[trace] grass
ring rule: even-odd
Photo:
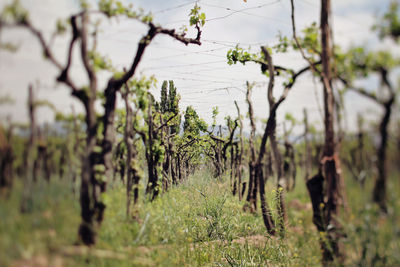
[[[230,194],[228,177],[216,181],[208,171],[201,171],[196,173],[182,184],[173,188],[151,203],[143,201],[138,206],[139,213],[136,221],[125,216],[125,189],[121,183],[112,183],[106,198],[107,209],[104,222],[99,230],[98,242],[91,252],[80,251],[68,252],[77,239],[77,229],[80,221],[79,212],[78,197],[72,193],[69,181],[54,179],[49,183],[42,181],[34,185],[32,189],[33,199],[29,213],[21,214],[19,210],[22,185],[18,180],[10,198],[0,202],[0,266],[24,266],[29,262],[36,266],[102,266],[321,266],[320,258],[319,235],[312,223],[308,195],[303,181],[298,180],[295,190],[286,194],[288,216],[286,238],[269,237],[264,228],[260,214],[249,214],[242,210],[243,203]],[[370,201],[372,179],[368,182],[364,191],[354,180],[346,180],[349,211],[343,211],[341,219],[346,235],[343,242],[346,253],[346,266],[400,266],[400,213],[399,182],[394,172],[390,180],[390,214],[384,217]],[[269,205],[275,207],[272,181],[267,188]]]

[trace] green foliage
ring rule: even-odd
[[[206,134],[202,136],[202,132],[205,133],[208,127],[205,121],[199,117],[196,111],[192,106],[188,106],[185,111],[183,129],[183,135],[175,137],[175,144],[180,148],[177,152],[181,155],[185,155],[189,159],[191,164],[195,166],[204,162],[204,158],[203,149],[208,143],[208,139]]]
[[[147,108],[149,107],[148,98],[149,91],[156,83],[157,82],[154,76],[152,76],[148,78],[144,76],[140,78],[131,79],[128,83],[128,86],[133,94],[133,104],[134,102],[136,108],[140,110],[144,113],[146,113]]]
[[[180,113],[179,108],[180,95],[177,93],[177,89],[174,84],[174,83],[171,79],[168,84],[167,80],[163,82],[161,89],[161,98],[160,102],[155,102],[155,108],[157,112],[160,112],[162,117],[164,121],[168,121],[169,131],[170,134],[178,133],[180,128],[180,122],[181,118],[179,114]]]
[[[292,44],[289,39],[288,37],[284,36],[283,37],[281,33],[278,34],[279,42],[279,43],[272,48],[274,48],[276,52],[285,53],[289,50],[288,49]]]
[[[255,61],[260,60],[261,56],[261,54],[259,53],[250,53],[246,51],[242,48],[237,45],[234,49],[230,49],[227,54],[227,56],[228,64],[231,65],[235,64],[238,62],[242,63],[244,66],[246,62],[251,61]]]
[[[99,10],[109,17],[119,16],[123,15],[129,18],[139,19],[145,23],[150,23],[153,19],[153,18],[151,14],[145,14],[143,10],[141,9],[138,11],[133,10],[133,6],[134,5],[130,4],[127,6],[124,5],[122,1],[114,0],[100,0],[98,4],[98,6]]]
[[[286,135],[290,135],[292,132],[295,126],[298,122],[294,116],[290,113],[286,113],[285,116],[285,122],[287,122],[289,123],[284,125],[287,127],[289,128],[286,128]]]
[[[65,33],[67,29],[67,25],[65,21],[64,20],[58,19],[56,23],[56,34],[61,35]]]
[[[90,6],[89,2],[87,1],[89,0],[79,0],[80,7],[83,9],[88,9]]]
[[[7,23],[11,23],[22,24],[26,23],[29,18],[29,14],[27,10],[21,5],[19,0],[13,0],[12,2],[4,7],[1,14],[0,15],[0,21]]]
[[[167,90],[168,82],[165,80],[162,85],[161,90],[160,110],[163,113],[167,111],[168,109],[168,92]]]
[[[216,106],[212,108],[212,112],[213,126],[217,125],[216,124],[216,118],[219,113],[218,106]]]
[[[297,121],[296,119],[291,113],[287,112],[285,115],[285,120],[292,122],[294,125]]]
[[[314,125],[310,125],[309,128],[309,133],[312,135],[317,135],[318,133],[318,131]]]
[[[257,53],[251,53],[245,50],[237,45],[234,49],[230,49],[227,54],[227,60],[229,65],[235,64],[239,62],[245,65],[246,62],[252,62],[257,63],[261,65],[261,73],[269,78],[268,63],[262,50]],[[269,47],[266,48],[270,54],[273,54],[273,50],[278,53],[283,53],[288,51],[289,44],[288,38],[280,35],[280,43],[271,48]],[[285,87],[293,82],[293,75],[294,71],[290,69],[276,69],[276,74],[284,78],[283,85]]]
[[[376,30],[378,33],[380,38],[389,37],[393,38],[395,41],[399,40],[400,34],[400,13],[399,2],[395,0],[392,0],[389,7],[387,12],[378,21],[373,27],[373,30]]]
[[[319,56],[321,49],[319,34],[319,29],[317,23],[313,22],[311,25],[305,28],[301,31],[302,35],[297,37],[299,43],[306,55],[311,60],[315,62]],[[278,36],[280,42],[272,48],[279,53],[285,53],[289,51],[289,49],[298,50],[299,48],[294,40],[288,38],[288,37],[284,36],[280,33]]]
[[[393,56],[391,52],[386,50],[382,51],[369,51],[362,47],[351,47],[348,51],[342,52],[338,46],[335,50],[336,72],[339,76],[349,81],[351,81],[357,78],[365,78],[369,76],[372,72],[379,72],[383,69],[389,71],[396,67],[400,65],[400,58]]]
[[[229,115],[225,117],[226,124],[228,128],[228,129],[232,130],[234,126],[236,120],[233,120]]]
[[[173,81],[171,79],[169,82],[168,105],[168,111],[173,113],[174,114],[178,114],[179,112],[179,103],[180,97],[177,93],[177,89],[175,86]]]
[[[302,31],[304,36],[299,40],[301,47],[306,50],[307,53],[311,56],[315,55],[320,53],[321,49],[319,34],[319,29],[316,22],[314,22],[308,27],[307,27]],[[299,49],[297,48],[294,43],[295,48]]]
[[[186,109],[184,119],[184,126],[183,124],[184,135],[194,137],[198,137],[200,136],[200,132],[205,132],[207,129],[207,125],[205,121],[199,117],[196,111],[192,106],[188,106]]]
[[[56,113],[57,113],[57,110],[54,104],[47,100],[37,100],[33,103],[34,107],[35,108],[42,107],[46,107],[50,109]]]
[[[110,59],[104,56],[100,55],[100,53],[96,51],[91,51],[88,53],[89,59],[90,61],[93,66],[95,71],[106,70],[113,71],[114,69],[112,65],[112,63]]]
[[[1,49],[11,52],[16,52],[18,50],[19,46],[10,42],[0,42],[0,49]]]
[[[189,13],[190,18],[189,22],[191,27],[192,26],[197,25],[204,26],[206,18],[206,17],[205,13],[201,13],[200,11],[201,7],[197,5],[197,2],[194,7],[191,10],[190,15]]]
[[[14,102],[15,102],[13,98],[12,98],[8,95],[1,95],[0,98],[0,105],[7,105],[14,104]]]
[[[76,114],[75,116],[71,114],[67,115],[60,112],[56,112],[55,115],[55,120],[58,121],[62,122],[62,121],[70,123],[74,122],[75,119],[78,123],[81,123],[85,121],[85,115],[81,113],[80,114]]]

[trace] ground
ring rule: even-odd
[[[74,193],[68,179],[59,179],[55,176],[50,183],[42,181],[34,185],[28,213],[21,214],[19,210],[22,183],[18,180],[9,199],[0,201],[0,266],[216,266],[321,266],[319,243],[320,236],[312,223],[312,211],[303,180],[298,179],[296,189],[286,194],[288,217],[286,236],[278,237],[267,236],[260,213],[252,214],[243,211],[243,203],[229,191],[229,178],[214,179],[207,170],[197,172],[186,181],[170,190],[151,203],[143,200],[137,207],[138,214],[135,218],[127,217],[125,211],[125,187],[118,181],[111,184],[105,197],[107,208],[104,221],[100,229],[96,246],[89,248],[77,245],[77,230],[80,222],[79,195]],[[345,236],[343,244],[346,255],[345,266],[393,266],[400,265],[400,213],[399,182],[397,176],[393,174],[390,181],[390,207],[388,215],[382,215],[370,201],[372,180],[368,181],[364,189],[353,180],[346,180],[349,208],[343,211],[340,218]],[[269,206],[276,207],[273,181],[269,181],[267,190]]]

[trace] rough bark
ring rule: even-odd
[[[274,78],[274,68],[273,64],[272,59],[267,50],[268,49],[263,49],[264,55],[268,63],[270,76],[270,82],[268,88],[268,92],[269,112],[270,110],[269,118],[267,122],[267,127],[270,126],[268,130],[268,134],[267,139],[269,136],[272,151],[274,156],[276,168],[277,176],[277,207],[279,219],[278,220],[279,229],[281,234],[284,234],[285,228],[285,223],[287,219],[286,212],[285,202],[284,197],[284,180],[283,171],[282,156],[279,150],[276,139],[276,112],[277,108],[275,100],[273,96]],[[264,155],[265,151],[265,144],[260,147],[260,155]],[[262,159],[261,157],[260,163],[261,165]],[[260,184],[261,187],[261,181]]]
[[[377,164],[378,170],[378,176],[375,182],[373,193],[373,199],[379,206],[382,211],[386,213],[387,211],[387,154],[388,132],[388,127],[392,111],[392,105],[394,104],[395,98],[391,97],[388,101],[384,103],[384,108],[385,110],[379,126],[380,139],[380,143],[377,152],[377,156],[378,160]]]
[[[259,182],[259,187],[261,207],[264,224],[268,232],[273,235],[275,234],[275,224],[273,220],[267,203],[265,197],[265,182],[263,174],[262,167],[263,158],[266,152],[266,144],[269,136],[270,138],[274,133],[276,125],[276,110],[280,104],[274,104],[270,108],[270,112],[266,127],[265,128],[260,147],[257,160],[255,166],[255,180]],[[274,99],[272,94],[274,85],[274,66],[271,57],[266,47],[262,47],[262,51],[266,60],[268,64],[268,70],[270,77],[268,85],[268,99],[271,105],[271,99]],[[278,103],[281,103],[284,99],[285,95],[283,95]]]
[[[341,258],[341,252],[339,248],[339,235],[338,233],[340,225],[336,219],[339,213],[339,202],[341,197],[340,186],[340,162],[336,150],[336,144],[334,126],[334,113],[335,101],[332,87],[331,64],[331,39],[330,35],[331,31],[329,18],[331,10],[330,0],[321,0],[321,23],[320,21],[322,53],[321,51],[322,70],[323,72],[322,78],[324,90],[324,112],[325,134],[325,143],[322,164],[325,180],[326,178],[326,211],[324,232],[327,232],[330,249],[326,249],[322,244],[324,262],[328,262]],[[334,226],[328,229],[329,225]]]
[[[239,107],[236,101],[234,101],[237,110],[239,122],[240,136],[239,134],[240,140],[240,146],[236,149],[238,150],[237,155],[237,161],[236,159],[237,165],[237,170],[236,170],[238,185],[238,189],[239,201],[241,201],[243,196],[242,186],[242,179],[243,167],[242,163],[244,146],[243,135],[243,124],[241,116]]]
[[[249,138],[249,149],[250,153],[249,168],[249,183],[247,197],[246,196],[247,205],[245,204],[244,208],[246,208],[249,204],[251,212],[255,212],[257,208],[257,191],[258,187],[257,185],[255,169],[256,159],[256,154],[254,141],[255,137],[256,127],[255,123],[253,107],[251,99],[251,92],[253,85],[247,82],[246,84],[247,86],[246,100],[248,105],[248,112],[250,121],[251,131]]]
[[[237,183],[235,171],[236,170],[235,165],[235,160],[236,156],[235,154],[237,150],[236,149],[237,146],[233,145],[232,144],[230,151],[230,179],[232,186],[232,194],[235,195],[236,195],[237,189]]]

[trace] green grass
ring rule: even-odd
[[[78,197],[72,193],[69,181],[53,179],[49,185],[43,181],[34,185],[32,189],[33,198],[29,214],[21,214],[19,210],[21,195],[21,182],[17,182],[10,199],[0,201],[0,266],[12,266],[29,262],[33,262],[40,266],[40,260],[47,262],[50,267],[60,261],[63,266],[258,266],[321,266],[320,258],[319,235],[312,223],[312,213],[309,207],[309,201],[304,182],[299,179],[295,190],[286,194],[288,217],[286,238],[270,237],[266,234],[260,213],[250,214],[243,211],[243,204],[230,194],[228,178],[216,181],[208,171],[201,171],[196,173],[181,185],[174,187],[151,203],[143,201],[138,205],[138,220],[127,218],[125,212],[125,189],[121,183],[112,183],[106,198],[107,207],[104,221],[100,229],[95,250],[118,253],[107,258],[95,253],[73,254],[66,254],[63,248],[72,246],[77,241],[77,229],[80,221]],[[346,253],[346,266],[393,266],[400,265],[400,212],[399,183],[396,174],[392,174],[389,190],[391,207],[387,216],[381,215],[370,200],[372,180],[368,181],[364,190],[352,180],[346,180],[349,211],[343,211],[341,219],[346,235],[343,242]],[[273,182],[269,181],[267,189],[269,204],[276,216],[273,189]],[[125,259],[120,259],[114,255],[122,255]]]

